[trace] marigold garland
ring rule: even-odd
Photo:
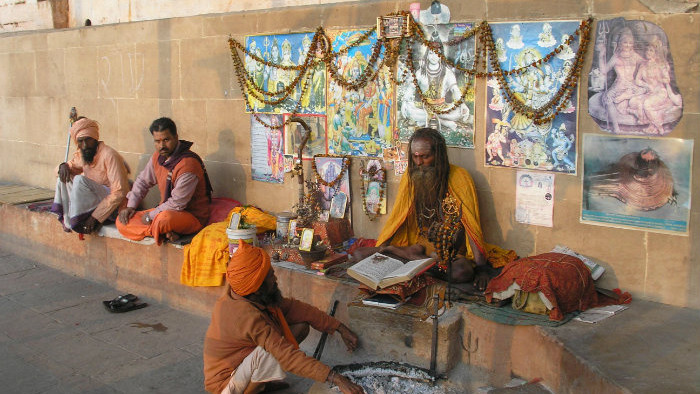
[[[273,106],[286,101],[295,101],[291,116],[283,124],[275,125],[265,123],[253,109],[253,114],[257,121],[270,128],[282,128],[301,110],[301,99],[307,95],[313,69],[321,62],[325,64],[333,81],[347,90],[360,90],[370,83],[375,82],[384,67],[390,68],[391,81],[397,84],[405,81],[409,74],[425,109],[437,114],[447,114],[463,104],[468,94],[473,92],[475,78],[495,78],[502,89],[504,98],[515,112],[523,115],[538,125],[552,121],[567,105],[577,87],[588,46],[593,18],[584,19],[573,34],[544,57],[524,66],[504,71],[498,62],[491,27],[487,22],[483,21],[461,35],[445,42],[430,41],[408,12],[400,11],[387,16],[405,16],[411,25],[409,37],[378,39],[372,47],[371,55],[362,73],[354,80],[347,79],[339,72],[337,62],[338,58],[367,40],[376,32],[376,27],[369,29],[353,42],[334,52],[329,38],[321,26],[316,29],[304,61],[301,65],[286,66],[268,61],[247,50],[244,45],[229,36],[229,44],[238,82],[248,107],[254,109],[251,99]],[[574,41],[575,37],[579,37],[579,44],[573,64],[560,88],[548,102],[538,108],[530,106],[514,93],[508,83],[507,77],[523,75],[528,69],[541,67]],[[465,85],[461,90],[460,96],[447,108],[432,103],[418,86],[413,56],[413,46],[416,42],[437,55],[444,63],[467,76]],[[268,67],[297,73],[295,77],[281,89],[269,91],[257,85],[247,72],[238,51]],[[450,60],[445,54],[444,48],[457,45],[473,37],[478,41],[473,65],[470,69]],[[398,78],[394,69],[402,48],[407,55],[407,67]],[[291,98],[299,85],[301,93],[298,100]]]

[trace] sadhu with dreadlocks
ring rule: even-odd
[[[485,290],[489,278],[487,266],[500,267],[515,259],[516,253],[484,242],[481,226],[477,196],[473,181],[469,173],[461,167],[450,165],[444,137],[436,130],[431,128],[422,128],[415,131],[409,141],[409,157],[408,170],[402,177],[393,208],[377,240],[380,250],[386,250],[404,257],[412,259],[435,253],[435,246],[428,235],[432,226],[443,222],[445,215],[443,211],[443,201],[449,196],[462,214],[459,220],[460,226],[453,239],[457,252],[451,263],[452,280],[457,283],[465,283],[473,281],[476,289]]]

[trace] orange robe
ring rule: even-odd
[[[473,242],[493,267],[500,267],[514,260],[517,256],[514,251],[503,249],[495,245],[488,244],[484,240],[480,222],[480,217],[476,190],[472,178],[466,170],[451,164],[448,180],[448,193],[460,202],[462,211],[461,222],[468,236]],[[377,240],[377,246],[391,240],[391,245],[404,246],[422,243],[415,215],[414,194],[407,171],[401,179],[394,206]],[[474,254],[470,247],[469,240],[465,238],[466,258],[474,260]]]
[[[174,232],[180,234],[191,234],[197,232],[207,223],[209,216],[209,198],[207,194],[206,182],[204,176],[204,169],[197,159],[190,157],[184,157],[175,167],[172,172],[172,184],[177,186],[177,180],[180,175],[187,173],[195,174],[198,180],[194,193],[183,211],[165,210],[157,214],[150,224],[143,224],[141,216],[153,210],[137,211],[125,226],[118,220],[116,224],[119,231],[124,237],[137,241],[149,236],[153,237],[159,245],[162,241],[160,236],[169,232]],[[166,168],[158,163],[158,151],[152,155],[152,163],[161,197],[160,205],[165,202],[167,179],[169,172]]]

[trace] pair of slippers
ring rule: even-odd
[[[103,304],[108,311],[112,313],[121,313],[143,308],[149,305],[146,303],[135,303],[138,301],[138,297],[132,294],[128,294],[124,295],[121,295],[111,300],[107,301],[103,301]]]

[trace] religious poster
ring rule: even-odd
[[[486,130],[485,139],[485,164],[491,166],[543,170],[569,174],[576,174],[577,152],[576,148],[578,87],[551,122],[538,125],[524,114],[515,112],[506,99],[504,88],[495,77],[487,80]],[[579,44],[578,36],[574,35],[581,21],[547,21],[535,22],[491,23],[498,63],[503,71],[521,69],[525,71],[505,77],[507,85],[517,100],[534,109],[543,108],[554,99],[571,73],[575,72],[574,64]],[[548,61],[544,60],[553,51]]]
[[[437,43],[432,47],[427,47],[421,41],[414,42],[410,52],[411,56],[404,50],[398,61],[397,76],[404,76],[397,88],[397,127],[399,140],[406,142],[417,128],[430,127],[438,130],[444,136],[448,146],[467,148],[474,148],[474,81],[466,73],[453,66],[455,64],[464,69],[473,69],[475,56],[475,41],[473,36],[454,45],[447,44],[453,42],[473,27],[469,23],[454,23],[452,24],[435,24],[421,25],[428,40]],[[453,65],[451,65],[440,56],[444,55]]]
[[[349,208],[351,204],[349,174],[348,175],[349,159],[338,157],[319,156],[314,158],[313,172],[315,172],[314,176],[319,185],[322,196],[321,201],[321,210],[331,210],[331,203],[336,195],[341,192],[346,195],[346,207]],[[323,182],[320,182],[318,178],[322,178]]]
[[[527,224],[551,227],[553,226],[554,186],[554,174],[520,170],[518,170],[516,180],[516,202],[515,217],[518,222]]]
[[[308,125],[311,131],[308,139],[302,153],[303,159],[309,160],[315,155],[327,153],[326,117],[319,115],[296,115],[300,118]],[[288,122],[285,126],[284,154],[291,155],[297,157],[300,143],[301,143],[305,131],[302,125],[297,122]],[[286,121],[289,115],[284,117]]]
[[[374,31],[365,41],[359,42],[365,35],[364,31],[354,30],[334,31],[330,30],[326,32],[331,40],[333,51],[340,53],[334,62],[333,68],[336,78],[328,78],[327,118],[329,123],[328,140],[328,151],[333,154],[359,156],[381,156],[383,148],[393,146],[393,104],[394,88],[390,78],[391,70],[385,67],[380,69],[375,80],[356,90],[344,87],[337,83],[336,79],[352,84],[357,84],[365,73],[374,74],[378,64],[370,64],[373,46],[378,42]],[[329,73],[333,72],[329,67]]]
[[[283,183],[284,179],[284,152],[283,148],[284,138],[283,133],[281,129],[273,129],[266,127],[251,116],[251,172],[253,180],[275,183]],[[262,120],[267,124],[278,125],[282,123],[283,119],[281,115],[260,115]]]
[[[253,93],[249,95],[246,111],[260,113],[305,113],[323,114],[325,110],[325,66],[323,62],[316,62],[299,78],[300,71],[266,65],[256,60],[247,54],[245,58],[245,67],[249,77],[249,84],[254,92],[256,86],[265,92],[274,93],[278,91],[278,95],[269,96],[265,97],[259,94]],[[316,56],[308,53],[314,33],[308,32],[291,34],[246,36],[245,47],[247,52],[254,54],[268,62],[284,67],[296,67],[304,64],[307,56]],[[276,104],[263,102],[262,98],[272,101],[279,101],[286,90],[291,90],[290,97]],[[302,92],[305,86],[307,91]]]
[[[386,214],[386,170],[380,160],[369,160],[361,171],[361,184],[362,190],[363,208],[365,212],[372,220],[379,215]]]
[[[588,97],[590,114],[602,130],[615,134],[636,135],[664,135],[670,133],[681,118],[683,111],[683,101],[677,86],[668,38],[660,27],[650,22],[638,20],[627,20],[623,18],[597,21],[593,60],[589,76]]]
[[[585,134],[583,144],[583,161],[584,165],[582,209],[581,220],[585,223],[676,234],[687,234],[691,203],[691,177],[693,146],[693,140],[662,138],[622,137],[602,135]]]

